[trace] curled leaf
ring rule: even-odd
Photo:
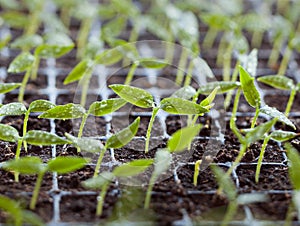
[[[107,148],[119,148],[125,145],[129,142],[130,142],[137,132],[139,126],[140,120],[139,116],[138,118],[136,118],[134,122],[124,129],[120,131],[113,135],[107,140],[106,145]]]

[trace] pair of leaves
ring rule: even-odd
[[[169,113],[176,114],[202,114],[208,112],[210,106],[202,106],[195,103],[191,101],[177,97],[178,95],[183,96],[182,91],[180,91],[175,96],[163,99],[160,104],[160,109],[161,109]],[[108,86],[117,94],[123,99],[132,104],[139,107],[144,108],[151,108],[155,105],[153,97],[150,93],[144,90],[139,88],[126,85],[115,84]],[[189,93],[190,92],[194,93],[190,89]],[[191,94],[187,94],[188,97]]]
[[[37,157],[28,156],[17,159],[10,160],[4,163],[2,167],[7,170],[12,170],[18,172],[22,174],[37,174],[44,173],[47,171],[56,172],[60,174],[62,174],[69,173],[84,167],[87,163],[89,160],[81,157],[67,156],[63,156],[57,157],[54,159],[49,160],[47,164],[44,164],[40,158],[38,157]]]

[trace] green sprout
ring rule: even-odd
[[[10,225],[20,226],[26,224],[41,226],[45,225],[40,217],[34,213],[30,211],[26,210],[23,209],[19,202],[18,202],[7,197],[3,195],[0,195],[0,208],[4,211],[9,214],[9,216],[7,224]]]
[[[216,177],[216,179],[219,185],[223,190],[229,202],[225,215],[221,224],[222,226],[226,226],[230,224],[228,223],[233,219],[235,215],[238,210],[239,205],[244,205],[253,203],[258,202],[264,202],[268,201],[266,194],[251,193],[245,194],[238,194],[238,192],[234,184],[230,178],[229,174],[224,174],[224,172],[221,168],[216,165],[211,165],[211,168],[214,173]]]
[[[148,127],[146,135],[145,150],[146,154],[149,150],[149,147],[151,132],[155,118],[157,114],[160,109],[171,114],[188,115],[201,115],[208,112],[212,106],[211,101],[205,101],[199,104],[193,102],[188,100],[186,100],[176,96],[177,95],[173,96],[163,99],[158,106],[156,104],[151,93],[142,89],[136,87],[125,85],[117,84],[108,86],[123,99],[132,104],[139,107],[144,108],[152,108],[152,113]]]
[[[101,189],[101,191],[98,196],[97,200],[96,216],[100,216],[102,215],[103,207],[104,200],[108,189],[112,181],[117,179],[120,178],[128,178],[139,174],[143,172],[153,163],[153,159],[138,159],[121,165],[114,168],[115,169],[111,172],[106,171],[102,173],[96,177],[89,179],[83,182],[83,186],[89,189]]]
[[[88,161],[88,160],[84,158],[71,156],[67,157],[59,157],[49,160],[45,165],[39,157],[26,156],[21,158],[7,161],[2,166],[5,170],[17,172],[21,174],[30,175],[37,175],[37,179],[31,200],[30,205],[30,209],[34,210],[37,202],[39,192],[43,178],[46,172],[56,172],[59,174],[64,174],[69,173],[84,167]],[[39,145],[42,143],[36,140],[32,135],[31,139],[35,144]],[[36,138],[37,137],[42,134],[38,133],[33,134]],[[55,143],[50,139],[51,143]]]

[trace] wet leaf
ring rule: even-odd
[[[38,174],[45,171],[46,167],[44,166],[42,161],[39,157],[31,156],[25,156],[27,157],[22,157],[18,159],[9,160],[3,164],[3,168],[10,171],[14,171],[18,172],[22,174]]]
[[[51,159],[48,163],[48,169],[53,172],[57,172],[59,174],[63,174],[72,172],[80,169],[84,167],[89,161],[88,159],[80,157],[70,156],[60,156],[53,159]]]
[[[2,124],[0,124],[0,139],[4,141],[12,142],[16,142],[19,138],[19,134],[17,130],[13,127],[8,125]]]
[[[42,44],[43,42],[43,41],[42,37],[36,34],[32,34],[34,35],[24,35],[14,40],[11,44],[11,48],[14,48],[25,49],[29,50],[33,48]]]
[[[193,98],[196,93],[196,91],[193,87],[189,86],[184,86],[186,87],[183,87],[174,92],[171,97],[184,99],[187,100],[191,100],[189,99]]]
[[[168,149],[172,152],[180,152],[185,150],[191,143],[195,136],[199,134],[200,130],[202,127],[202,125],[196,125],[194,126],[186,127],[178,130],[173,134],[172,135],[168,142],[168,146],[167,144]]]
[[[239,66],[239,67],[241,86],[243,90],[244,95],[246,99],[249,104],[250,105],[255,108],[260,106],[260,101],[261,101],[259,92],[258,91],[254,83],[254,78],[250,76],[250,75],[243,67]]]
[[[109,99],[98,102],[98,101],[91,104],[90,108],[89,109],[89,114],[91,114],[97,116],[102,116],[107,114],[112,113],[116,111],[120,108],[126,104],[126,101],[120,98],[112,98],[114,99]]]
[[[130,162],[126,163],[123,164],[117,167],[113,170],[113,174],[117,177],[128,177],[136,175],[145,171],[154,161],[153,159],[137,159],[139,160],[134,160]]]
[[[130,142],[137,132],[139,126],[140,120],[139,116],[138,118],[136,118],[134,122],[127,127],[113,135],[107,140],[106,145],[107,148],[120,148],[127,144],[129,142]]]
[[[294,138],[300,134],[296,133],[287,131],[277,130],[271,133],[271,139],[272,139],[279,142],[284,142]]]
[[[249,72],[250,75],[254,77],[256,76],[257,66],[257,60],[258,62],[257,56],[258,52],[257,49],[253,49],[250,54],[246,57],[246,63],[245,61],[246,68],[245,68],[247,72]]]
[[[26,71],[32,66],[34,61],[35,61],[35,57],[31,54],[27,52],[24,52],[20,54],[10,63],[8,70],[9,73],[18,73]]]
[[[52,108],[45,112],[40,115],[39,118],[45,118],[64,119],[70,119],[81,118],[85,114],[85,110],[81,105],[77,104],[69,103],[70,104],[62,105],[57,105],[57,106]]]
[[[149,108],[153,107],[154,102],[153,97],[150,93],[142,89],[135,87],[127,85],[126,85],[117,84],[113,85],[108,86],[118,95],[123,99],[132,104],[139,107],[144,108]]]
[[[236,199],[238,194],[235,186],[231,179],[219,166],[215,165],[211,165],[211,168],[216,177],[216,181],[217,180],[219,186],[222,187],[222,190],[226,195],[228,199],[228,200],[232,201]]]
[[[264,76],[257,79],[258,81],[266,84],[278,89],[286,90],[290,90],[294,88],[294,84],[293,80],[288,78],[289,77],[278,75],[266,75],[268,76]]]
[[[67,133],[65,133],[65,135],[67,138],[72,144],[73,145],[80,148],[81,152],[82,151],[97,153],[102,152],[100,151],[104,149],[103,143],[102,145],[101,141],[94,139],[85,137],[79,138],[73,136]]]
[[[202,114],[208,112],[208,109],[205,108],[191,101],[186,100],[179,98],[175,98],[171,97],[169,98],[165,98],[161,101],[160,106],[160,108],[169,113],[174,114]]]
[[[30,144],[35,145],[57,145],[70,143],[67,140],[56,135],[45,131],[35,130],[31,130],[27,132],[24,138],[25,141]]]
[[[220,94],[228,92],[228,91],[239,87],[240,85],[240,83],[238,82],[222,81],[218,81],[216,82],[212,82],[208,83],[205,85],[200,87],[198,91],[200,93],[205,95],[209,95],[216,87],[220,87],[220,88],[217,93]]]
[[[31,102],[28,109],[30,113],[31,112],[44,112],[50,109],[55,107],[56,105],[51,102],[47,100],[36,100],[32,102]]]
[[[97,189],[101,188],[101,187],[106,185],[111,182],[114,178],[115,177],[113,173],[105,171],[96,177],[92,178],[89,179],[83,182],[82,181],[82,185],[86,188],[91,189]]]
[[[21,83],[0,83],[0,93],[3,94],[11,91],[21,86]]]
[[[270,107],[267,105],[266,105],[260,109],[260,113],[261,112],[274,118],[277,118],[278,120],[278,121],[282,122],[287,125],[291,127],[296,130],[296,128],[294,124],[286,117],[286,115],[279,111],[275,108],[274,107]]]
[[[142,58],[138,60],[139,64],[143,67],[145,68],[158,69],[164,68],[167,64],[167,62],[165,62],[162,60],[161,60],[154,58]]]
[[[287,150],[287,154],[290,164],[288,170],[289,168],[289,177],[293,186],[294,189],[298,191],[300,190],[300,173],[299,175],[300,169],[300,157],[297,151],[292,145],[287,143],[286,145],[285,143],[285,147]]]
[[[272,127],[275,123],[276,122],[274,118],[273,120],[269,121],[254,128],[246,134],[245,139],[247,145],[248,143],[248,145],[262,138],[265,134],[266,133],[270,131]]]
[[[94,62],[93,61],[88,59],[84,59],[73,68],[73,69],[68,75],[64,81],[64,85],[80,80],[85,74],[93,68],[94,64]]]
[[[154,169],[153,174],[157,177],[168,169],[171,163],[172,159],[172,157],[170,153],[167,149],[159,149],[155,154],[154,165]]]
[[[0,110],[0,115],[3,116],[14,115],[14,116],[18,115],[22,115],[26,113],[27,110],[24,104],[18,102],[14,102],[12,103],[6,104],[1,107]]]

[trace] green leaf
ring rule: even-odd
[[[154,104],[153,96],[148,92],[142,89],[135,87],[134,87],[127,85],[116,84],[108,86],[113,90],[113,91],[123,99],[132,104],[139,107],[144,108],[152,108]]]
[[[12,103],[6,104],[1,107],[0,110],[0,114],[1,116],[16,115],[21,115],[25,114],[27,110],[24,104],[18,102],[14,102]]]
[[[171,97],[184,99],[187,100],[191,100],[189,99],[193,98],[196,93],[196,91],[193,87],[189,86],[184,86],[186,87],[183,87],[174,92]]]
[[[106,66],[112,65],[120,61],[123,57],[123,53],[117,48],[113,48],[113,49],[106,50],[96,56],[95,59],[96,63],[99,64],[108,65]]]
[[[12,37],[11,38],[11,34],[7,33],[9,34],[2,35],[4,36],[0,38],[0,50],[8,45],[8,44]],[[1,18],[0,20],[0,27],[1,25]]]
[[[165,98],[161,101],[160,106],[160,108],[169,113],[174,114],[202,114],[208,112],[209,110],[191,101],[185,100],[180,98],[176,98],[170,97],[169,98]]]
[[[57,172],[59,174],[63,174],[72,172],[82,168],[87,164],[89,160],[85,158],[72,156],[60,156],[53,159],[51,159],[48,163],[48,169],[53,172]]]
[[[221,87],[216,87],[205,99],[201,101],[200,106],[205,107],[211,105],[213,101],[214,100],[217,93],[220,88]]]
[[[69,103],[70,104],[62,105],[57,105],[57,106],[52,108],[45,112],[40,115],[39,118],[45,118],[64,119],[70,119],[81,118],[85,114],[85,110],[81,105],[77,104]]]
[[[9,73],[18,73],[26,71],[32,66],[34,61],[35,61],[35,57],[31,54],[27,52],[24,52],[20,54],[10,63],[8,70]]]
[[[299,133],[290,132],[288,131],[277,130],[271,133],[271,139],[272,139],[279,142],[284,142],[294,138],[297,136],[299,136]]]
[[[287,76],[277,75],[266,75],[268,76],[264,76],[257,79],[258,81],[266,84],[278,89],[286,90],[290,90],[294,88],[294,84],[293,80],[286,77]]]
[[[19,138],[19,134],[17,130],[13,127],[8,125],[2,124],[0,124],[0,140],[11,142],[16,142]]]
[[[97,189],[101,188],[101,187],[106,185],[111,182],[114,178],[115,177],[113,173],[105,171],[96,177],[91,178],[83,182],[82,183],[85,188],[92,189]]]
[[[220,87],[220,88],[217,93],[220,94],[228,92],[228,91],[239,87],[240,85],[240,83],[239,82],[223,81],[215,81],[217,82],[212,82],[208,83],[205,85],[200,87],[198,91],[200,93],[205,95],[209,95],[216,87]]]
[[[167,62],[165,62],[165,61],[154,58],[142,58],[138,60],[139,64],[143,67],[145,68],[158,69],[164,68],[167,64]]]
[[[37,47],[35,51],[35,55],[37,55],[42,58],[52,58],[50,57],[56,58],[60,57],[65,54],[69,52],[74,46],[74,44],[70,38],[66,35],[62,33],[50,33],[45,37],[46,41],[46,44],[43,44]]]
[[[78,138],[71,135],[67,133],[65,133],[65,135],[70,142],[71,140],[72,145],[73,145],[80,148],[81,151],[92,152],[97,152],[97,153],[101,152],[104,148],[103,144],[98,140],[97,140],[90,138],[85,137],[81,138]]]
[[[3,94],[11,91],[21,86],[21,83],[0,83],[0,93]]]
[[[113,174],[117,177],[128,177],[136,175],[143,172],[144,171],[154,162],[153,159],[137,159],[139,160],[134,160],[130,162],[124,164],[117,167],[113,170]]]
[[[260,100],[260,95],[254,83],[254,78],[250,76],[250,74],[241,66],[239,66],[240,78],[241,84],[242,90],[243,88],[244,95],[246,99],[249,104],[250,105],[255,108],[258,107],[260,107],[260,103],[261,99]]]
[[[40,35],[34,34],[32,35],[24,35],[14,40],[11,44],[11,48],[15,48],[24,49],[30,50],[31,49],[42,44],[43,42],[43,40]]]
[[[254,142],[258,140],[263,138],[264,134],[270,131],[273,125],[275,124],[276,120],[274,119],[270,121],[269,121],[254,128],[254,129],[250,131],[246,134],[245,139],[246,143],[249,145]]]
[[[130,142],[137,132],[139,126],[140,120],[139,116],[138,118],[136,118],[134,122],[127,127],[113,135],[107,140],[106,145],[107,148],[120,148],[127,144],[129,142]]]
[[[297,85],[297,91],[300,92],[300,81]]]
[[[216,179],[220,187],[222,187],[222,188],[226,195],[230,202],[236,199],[238,194],[234,184],[231,179],[219,166],[215,165],[211,165],[211,168],[216,177]]]
[[[89,114],[91,114],[97,116],[101,116],[112,113],[116,111],[120,108],[126,104],[126,101],[120,98],[112,98],[114,99],[109,99],[98,102],[96,102],[92,103],[89,109]]]
[[[285,147],[287,150],[287,155],[290,162],[289,171],[289,177],[293,186],[295,190],[299,191],[300,189],[300,173],[299,175],[300,169],[300,157],[297,151],[292,145],[287,143],[286,145],[285,143]]]
[[[1,13],[1,17],[4,19],[5,23],[7,23],[10,27],[24,29],[30,24],[29,18],[27,14],[16,11],[6,11]]]
[[[274,118],[277,118],[278,120],[278,121],[282,122],[291,127],[295,130],[296,130],[296,128],[294,124],[287,118],[285,114],[282,113],[275,108],[274,107],[270,107],[267,105],[266,105],[260,109],[260,113],[261,112]]]
[[[43,164],[42,160],[38,157],[32,156],[25,156],[27,157],[22,157],[18,159],[9,160],[3,164],[3,168],[9,171],[14,171],[18,172],[22,174],[38,174],[44,172],[46,168]]]
[[[183,128],[183,129],[178,130],[173,134],[172,135],[168,142],[168,146],[167,144],[168,149],[172,152],[180,152],[186,149],[190,144],[196,135],[199,134],[200,130],[202,127],[203,126],[199,124],[199,125],[192,126]]]
[[[168,169],[169,169],[170,165],[172,161],[172,157],[170,152],[166,149],[159,149],[155,154],[154,165],[154,169],[153,174],[157,177]]]
[[[20,205],[18,202],[11,199],[5,196],[0,194],[0,209],[4,210],[4,211],[9,213],[11,218],[14,220],[16,226],[17,225],[21,225],[22,223],[22,210]]]
[[[64,81],[64,85],[80,80],[87,72],[91,71],[94,65],[94,63],[93,61],[88,59],[84,59],[76,65],[73,69],[68,75]]]
[[[27,143],[34,145],[54,145],[65,144],[70,143],[65,139],[60,137],[54,134],[48,133],[50,132],[35,130],[30,130],[32,131],[28,131],[25,136],[24,139]]]
[[[36,100],[32,102],[31,102],[28,109],[30,113],[31,112],[44,112],[50,109],[55,107],[56,105],[47,100]]]

